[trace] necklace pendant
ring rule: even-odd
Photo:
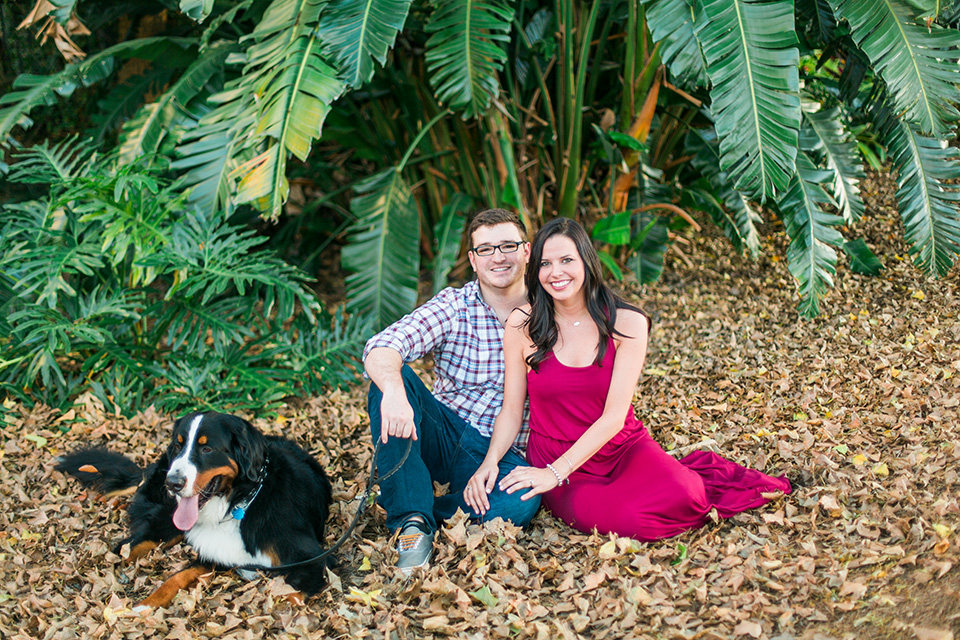
[[[579,321],[573,323],[573,326],[576,327],[580,326],[581,322]]]

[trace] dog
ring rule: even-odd
[[[166,548],[183,539],[196,550],[200,560],[167,580],[138,606],[143,607],[167,607],[180,589],[188,587],[214,568],[239,568],[242,576],[255,567],[283,567],[278,570],[292,587],[309,596],[325,587],[327,561],[312,561],[323,553],[324,533],[332,499],[330,480],[317,461],[293,441],[282,437],[263,435],[248,422],[232,415],[209,412],[188,414],[175,422],[169,446],[157,461],[144,470],[120,454],[101,449],[82,449],[59,458],[55,469],[78,479],[83,485],[110,496],[136,491],[128,510],[129,535],[116,544],[114,551],[119,555],[123,546],[129,544],[128,563],[159,547]],[[296,595],[290,600],[303,602]],[[291,568],[285,565],[304,562]]]

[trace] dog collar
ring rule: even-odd
[[[231,512],[232,518],[239,521],[244,519],[247,510],[259,493],[262,487],[267,474],[267,466],[269,459],[265,458],[264,463],[260,470],[258,475],[257,486],[249,497],[242,500],[234,506]]]

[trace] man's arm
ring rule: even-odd
[[[402,377],[403,360],[399,352],[389,347],[376,347],[371,349],[364,360],[365,371],[371,380],[382,392],[381,409],[381,441],[386,443],[390,436],[417,439],[413,410],[407,398]]]

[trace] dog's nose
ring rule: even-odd
[[[167,475],[165,483],[168,490],[172,493],[179,493],[185,487],[186,479],[184,475],[177,473],[172,473]]]

